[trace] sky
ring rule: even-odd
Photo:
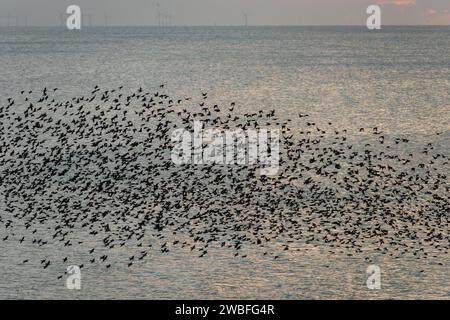
[[[106,20],[109,25],[158,25],[158,12],[160,17],[170,17],[172,25],[190,26],[195,25],[244,25],[244,13],[247,13],[248,25],[365,25],[367,17],[366,10],[369,5],[377,4],[381,7],[382,25],[450,25],[450,0],[125,0],[0,0],[0,26],[7,26],[9,17],[9,24],[45,26],[60,25],[61,15],[70,4],[79,5],[85,17],[91,16],[92,25],[104,25]],[[83,22],[87,23],[88,19]]]

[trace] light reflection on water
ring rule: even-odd
[[[275,260],[258,252],[248,253],[247,258],[234,258],[231,251],[210,250],[209,254],[201,259],[187,252],[172,252],[167,255],[161,255],[156,250],[144,261],[128,269],[125,262],[126,252],[114,252],[118,262],[110,269],[89,265],[82,270],[82,287],[80,291],[65,289],[65,278],[57,280],[57,276],[64,271],[65,265],[59,262],[46,270],[32,265],[25,266],[20,264],[21,260],[20,256],[26,256],[27,248],[22,247],[8,247],[1,255],[1,265],[0,290],[2,298],[11,299],[15,298],[24,299],[42,298],[57,299],[93,298],[110,299],[136,298],[141,299],[218,299],[353,299],[357,298],[370,299],[450,299],[450,283],[448,271],[449,258],[421,260],[409,258],[394,259],[380,254],[374,255],[370,264],[380,265],[382,286],[381,290],[368,290],[366,284],[367,277],[366,270],[369,263],[364,260],[364,255],[349,257],[343,255],[327,254],[319,249],[303,250],[283,253],[280,259]],[[29,249],[28,253],[35,252],[35,249]],[[47,250],[46,256],[51,257]]]

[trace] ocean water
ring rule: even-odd
[[[122,86],[130,91],[140,87],[156,91],[161,83],[172,96],[199,99],[201,92],[208,92],[209,100],[221,105],[236,101],[242,113],[275,109],[282,118],[291,119],[293,130],[302,128],[297,114],[307,114],[321,127],[332,121],[334,128],[345,129],[356,143],[366,140],[358,134],[360,128],[376,127],[387,136],[408,137],[417,149],[431,142],[436,148],[436,152],[448,153],[450,142],[450,27],[388,27],[374,33],[360,27],[212,27],[130,28],[112,27],[108,28],[86,28],[74,33],[60,28],[0,28],[0,102],[5,105],[7,97],[18,97],[22,90],[41,91],[43,87],[58,88],[55,98],[65,99],[88,94],[96,85],[106,90]],[[448,253],[438,252],[426,259],[408,256],[392,257],[369,248],[352,256],[318,245],[298,243],[275,260],[250,246],[246,247],[247,258],[234,258],[232,250],[211,248],[205,257],[200,258],[186,250],[174,250],[165,255],[154,249],[147,259],[128,269],[126,262],[133,246],[120,248],[111,253],[112,268],[107,269],[102,265],[90,264],[88,250],[94,246],[82,229],[74,233],[74,239],[87,240],[82,246],[71,248],[72,264],[84,264],[81,290],[67,290],[64,278],[57,279],[67,266],[61,260],[67,249],[60,244],[37,247],[31,244],[6,241],[1,242],[0,259],[0,298],[15,299],[54,298],[112,298],[174,299],[179,298],[306,299],[363,298],[450,299],[450,257]],[[382,271],[382,289],[368,290],[366,268],[371,264],[379,265]],[[56,262],[43,271],[38,262],[23,264],[24,258],[44,256]],[[437,169],[450,176],[449,167],[443,165]],[[441,228],[447,234],[450,226],[446,219]],[[0,224],[0,236],[7,232]],[[282,245],[274,242],[272,250]]]

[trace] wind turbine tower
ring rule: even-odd
[[[161,20],[162,16],[161,18],[160,6],[159,2],[156,3],[157,11],[158,26],[159,28],[161,27],[162,19]]]

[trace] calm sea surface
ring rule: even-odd
[[[450,27],[389,27],[373,33],[359,27],[223,27],[123,28],[87,28],[75,33],[59,28],[0,28],[0,102],[5,105],[7,97],[17,97],[22,90],[40,90],[44,87],[58,88],[57,97],[63,99],[87,94],[97,85],[104,89],[122,86],[130,91],[140,87],[155,89],[163,82],[172,96],[199,96],[201,92],[209,92],[209,100],[221,104],[237,101],[243,111],[267,110],[276,109],[279,114],[295,123],[298,113],[306,113],[319,124],[333,122],[335,127],[348,129],[350,135],[361,127],[377,127],[388,135],[404,135],[421,145],[431,142],[440,150],[448,151],[450,146]],[[315,246],[297,244],[297,250],[284,252],[277,261],[250,247],[246,258],[234,258],[232,251],[213,249],[202,259],[181,249],[162,256],[156,249],[146,261],[129,268],[126,264],[128,248],[124,247],[113,252],[111,259],[124,262],[115,264],[109,269],[89,263],[89,242],[72,249],[75,262],[86,266],[82,271],[82,291],[66,290],[65,279],[56,279],[67,266],[60,261],[65,249],[60,245],[39,247],[6,241],[0,243],[0,298],[111,298],[115,299],[128,298],[160,299],[167,298],[275,298],[279,299],[326,298],[425,298],[450,299],[450,256],[444,253],[428,259],[398,258],[372,252],[350,257]],[[367,255],[382,269],[382,290],[370,291],[366,286]],[[57,262],[44,271],[37,263],[21,264],[24,258],[45,256]],[[89,241],[81,230],[75,237]],[[439,168],[448,175],[450,169]],[[6,230],[0,225],[0,236]]]

